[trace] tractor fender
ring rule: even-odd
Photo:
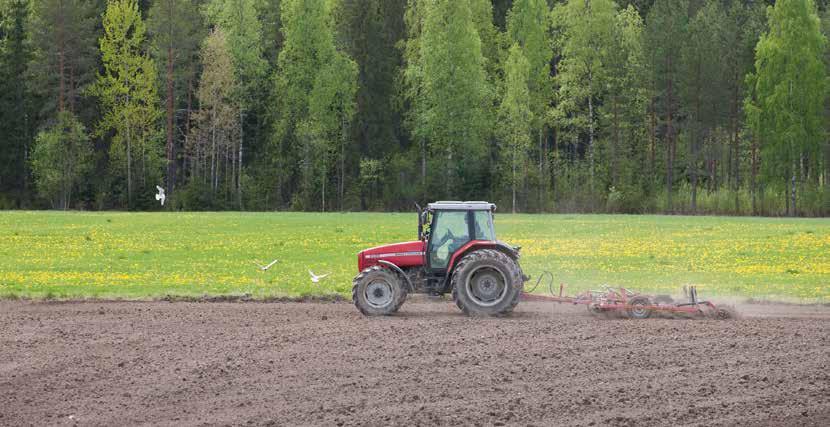
[[[457,261],[461,259],[467,253],[473,250],[484,249],[494,249],[503,252],[511,258],[515,260],[519,260],[519,252],[511,246],[503,242],[498,241],[472,240],[457,250],[455,252],[452,256],[448,265],[448,271],[453,271]]]
[[[399,267],[395,264],[389,261],[383,260],[377,260],[378,263],[386,266],[396,271],[405,281],[408,287],[409,292],[415,292],[414,287],[410,279],[406,273]]]

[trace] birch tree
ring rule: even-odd
[[[134,189],[143,191],[156,185],[155,179],[160,178],[162,149],[158,126],[158,121],[161,115],[156,86],[156,65],[146,51],[146,28],[140,14],[136,0],[115,0],[109,2],[103,18],[104,35],[100,38],[100,50],[102,54],[103,71],[90,91],[100,99],[103,116],[97,125],[97,135],[101,137],[111,136],[110,145],[110,161],[112,175],[125,181],[127,207],[133,207]]]
[[[824,109],[827,92],[827,73],[823,58],[827,42],[821,31],[815,4],[812,0],[780,0],[767,9],[769,29],[760,39],[756,48],[755,70],[749,81],[754,84],[754,98],[750,102],[750,114],[754,116],[751,121],[757,126],[756,133],[764,140],[761,150],[762,168],[766,176],[779,180],[788,191],[784,192],[789,216],[797,215],[798,187],[810,172],[808,166],[819,157],[821,144],[825,136]]]
[[[204,41],[201,50],[201,59],[204,66],[198,88],[199,111],[194,114],[194,122],[188,148],[191,180],[200,183],[210,191],[211,198],[215,203],[218,196],[224,196],[224,201],[228,201],[236,192],[238,175],[235,154],[238,150],[240,127],[238,119],[240,108],[237,97],[237,87],[231,55],[226,36],[221,28],[217,26]]]
[[[561,125],[568,126],[587,133],[586,153],[588,160],[590,193],[594,193],[595,170],[596,100],[604,92],[607,81],[607,62],[615,25],[616,5],[612,0],[593,0],[589,2],[582,0],[570,0],[556,6],[552,11],[553,26],[560,32],[559,42],[557,47],[562,56],[557,77],[558,92],[557,97],[558,103],[556,116]],[[587,109],[582,110],[581,105],[587,105]]]
[[[505,64],[505,85],[504,96],[499,107],[498,120],[500,125],[497,131],[501,144],[503,156],[509,170],[508,180],[511,190],[511,211],[516,214],[517,208],[517,189],[526,177],[526,170],[525,165],[530,142],[530,132],[533,121],[532,104],[529,88],[530,65],[518,44],[514,43],[510,49],[508,58]]]
[[[462,167],[479,162],[483,149],[482,139],[488,131],[487,119],[492,93],[487,81],[481,44],[468,0],[434,0],[426,3],[420,43],[420,57],[421,90],[414,127],[416,136],[426,141],[431,152],[444,159],[440,162],[443,172],[444,196],[456,197],[462,187]]]
[[[545,130],[545,120],[552,95],[552,89],[550,73],[550,64],[552,57],[551,41],[549,36],[550,12],[547,2],[543,0],[516,0],[507,15],[507,34],[512,43],[517,43],[528,63],[528,88],[530,96],[530,106],[533,116],[532,130],[536,135],[538,142],[538,160],[539,200],[540,208],[544,207],[544,195],[546,191],[546,167],[547,149]]]

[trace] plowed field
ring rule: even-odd
[[[499,425],[830,425],[830,306],[749,305],[738,308],[743,317],[728,321],[667,319],[629,320],[591,317],[582,307],[523,301],[511,317],[498,319],[471,319],[460,314],[451,301],[408,300],[397,317],[364,318],[348,303],[0,302],[0,425],[118,425],[147,423],[157,425],[247,424],[404,425],[468,424]]]

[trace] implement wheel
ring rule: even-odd
[[[714,318],[718,320],[726,320],[733,319],[737,317],[734,310],[728,307],[717,307],[714,313]]]
[[[632,297],[628,302],[627,314],[630,318],[637,319],[645,319],[651,317],[651,310],[646,307],[651,304],[648,298],[644,297]]]
[[[363,314],[369,316],[394,314],[402,305],[407,297],[407,290],[399,276],[388,269],[378,266],[373,266],[364,270],[353,279],[352,298],[355,305]]]
[[[473,316],[490,316],[506,314],[512,311],[518,302],[523,289],[524,281],[521,270],[516,261],[500,251],[488,249],[484,249],[471,252],[464,256],[455,268],[452,278],[452,294],[454,302],[465,314]]]

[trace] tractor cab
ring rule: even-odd
[[[428,271],[434,275],[445,276],[449,265],[455,254],[475,241],[496,244],[495,232],[493,224],[493,214],[497,208],[495,204],[484,202],[437,202],[430,204],[419,213],[419,239],[425,243],[425,264]]]

